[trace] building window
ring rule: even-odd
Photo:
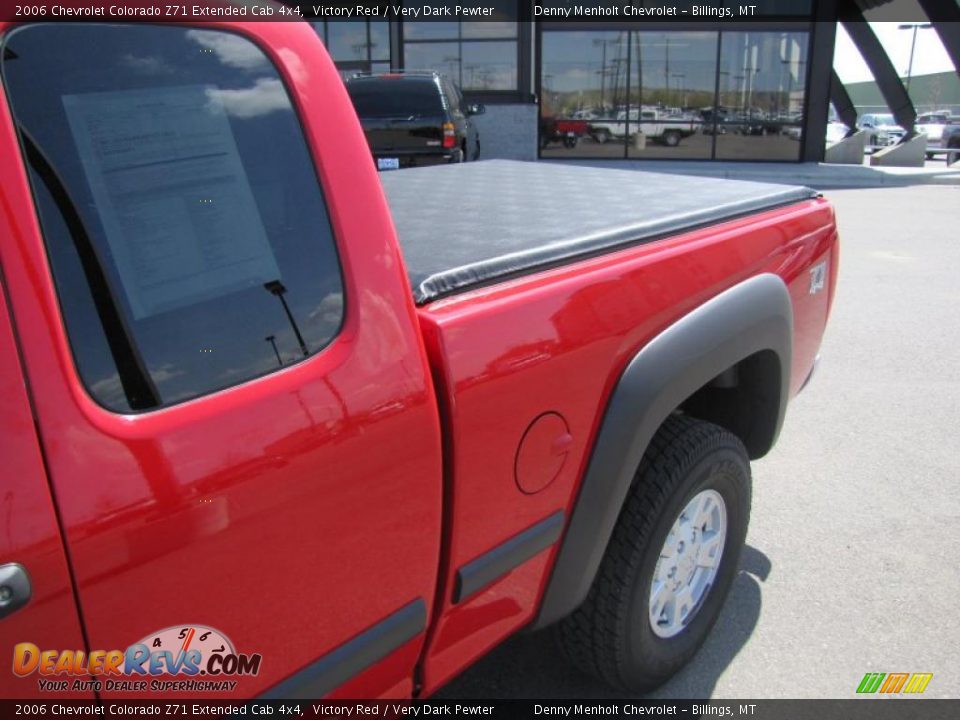
[[[799,160],[805,96],[808,33],[804,32],[635,31],[630,30],[582,31],[545,31],[542,38],[540,148],[543,157],[571,157],[673,159]]]
[[[451,78],[466,92],[518,92],[518,57],[519,53],[518,30],[518,9],[515,0],[489,1],[463,3],[480,7],[494,6],[494,19],[481,22],[466,21],[458,22],[416,21],[403,23],[404,51],[404,67],[408,69],[440,71]]]
[[[627,157],[649,159],[707,159],[711,158],[712,136],[704,131],[703,112],[712,106],[715,91],[717,32],[638,32],[632,34],[631,58],[634,71],[632,75],[632,105],[641,108],[641,121],[636,123],[635,111],[630,113],[631,133],[627,145]]]
[[[391,69],[391,59],[389,33],[389,22],[384,20],[351,20],[349,21],[316,21],[311,23],[318,35],[322,39],[335,63],[345,76],[358,71],[382,72]]]
[[[716,158],[723,160],[765,160],[796,161],[800,155],[800,129],[803,123],[808,43],[808,34],[804,32],[725,32],[721,33]]]

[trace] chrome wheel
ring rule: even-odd
[[[649,619],[653,633],[662,638],[672,638],[685,628],[700,608],[716,579],[724,547],[727,531],[727,510],[722,496],[714,490],[708,489],[700,492],[691,499],[674,522],[661,549],[650,588],[649,603]]]

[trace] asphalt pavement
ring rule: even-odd
[[[822,348],[823,361],[813,381],[790,406],[779,443],[769,456],[755,463],[752,521],[738,576],[712,635],[689,666],[648,698],[849,698],[866,672],[933,672],[925,697],[960,698],[960,359],[960,184],[825,191],[836,207],[842,240],[838,294]],[[446,698],[617,698],[626,697],[569,666],[558,653],[548,632],[513,637],[450,684],[440,694]]]

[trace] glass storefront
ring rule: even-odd
[[[466,92],[518,92],[519,27],[517,3],[513,0],[467,0],[463,6],[493,9],[493,19],[480,22],[412,21],[403,23],[403,41],[404,67],[408,69],[426,69],[440,71],[447,75]]]
[[[799,160],[808,42],[807,32],[769,31],[746,32],[609,30],[603,31],[545,31],[542,36],[540,148],[542,157],[759,160]]]
[[[720,81],[716,139],[716,158],[723,160],[767,160],[790,161],[799,159],[800,133],[805,103],[805,81],[807,61],[807,34],[799,32],[722,32],[721,37]]]
[[[382,72],[391,69],[390,36],[388,21],[377,21],[352,20],[348,21],[317,21],[310,23],[326,46],[342,75],[348,77],[357,72]]]
[[[540,116],[516,137],[503,136],[502,157],[517,153],[520,146],[533,150],[532,134],[537,135],[539,157],[556,158],[800,161],[803,150],[811,33],[810,0],[779,0],[775,21],[760,24],[738,23],[728,30],[720,23],[669,24],[544,22],[526,24],[515,0],[463,0],[464,6],[493,7],[493,18],[482,21],[317,21],[312,23],[345,78],[358,72],[394,69],[440,71],[460,86],[469,101],[513,107],[505,116],[514,129],[521,105]]]

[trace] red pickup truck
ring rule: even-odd
[[[0,651],[13,668],[0,674],[0,696],[117,698],[175,694],[211,697],[426,697],[518,630],[552,627],[573,662],[615,685],[640,691],[662,682],[692,657],[714,623],[736,571],[750,511],[750,460],[767,454],[778,436],[787,404],[811,375],[834,292],[838,236],[830,204],[806,188],[537,163],[496,161],[378,174],[339,74],[313,31],[305,23],[78,23],[0,24],[0,268],[0,445],[4,530],[0,538]]]

